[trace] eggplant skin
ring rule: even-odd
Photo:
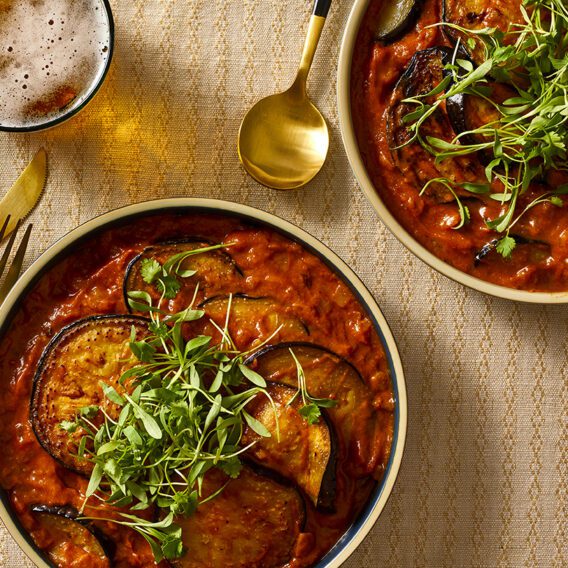
[[[280,475],[296,484],[307,496],[316,508],[323,512],[332,513],[335,509],[334,505],[336,490],[336,439],[325,409],[322,409],[322,416],[317,423],[310,425],[299,413],[302,403],[301,398],[297,397],[291,402],[298,391],[288,386],[269,382],[267,389],[276,410],[276,414],[267,396],[259,395],[247,406],[247,411],[264,425],[272,433],[270,438],[259,437],[249,426],[245,429],[241,443],[243,447],[255,442],[245,455],[262,466],[275,471]]]
[[[185,518],[177,518],[175,522],[182,527],[183,542],[187,552],[182,558],[170,561],[173,567],[180,568],[274,568],[286,565],[292,558],[296,540],[304,528],[306,514],[303,500],[297,489],[277,482],[269,476],[257,472],[245,465],[238,478],[229,480],[217,469],[210,470],[204,480],[204,495],[208,495],[226,483],[222,492],[213,499],[199,506],[192,516]]]
[[[128,346],[133,325],[139,338],[147,333],[148,319],[138,316],[116,315],[104,315],[84,318],[65,327],[51,340],[44,350],[35,373],[30,404],[30,420],[37,439],[44,449],[62,465],[87,477],[92,469],[91,463],[75,455],[82,435],[81,428],[71,435],[59,427],[63,420],[73,420],[80,408],[93,405],[102,405],[111,416],[117,414],[117,408],[105,398],[98,381],[102,381],[118,388],[118,380],[125,370],[137,363]]]
[[[455,183],[471,182],[480,184],[484,179],[484,171],[478,156],[470,155],[448,158],[437,164],[434,157],[416,141],[410,142],[413,135],[408,126],[404,122],[404,117],[417,107],[402,101],[406,98],[427,94],[441,82],[445,75],[444,67],[451,59],[453,51],[443,45],[416,52],[397,83],[390,99],[387,114],[387,135],[393,161],[406,181],[419,191],[432,179],[439,177],[446,178]],[[455,137],[455,131],[447,109],[442,104],[436,112],[423,123],[421,131],[423,138],[430,136],[450,141]],[[431,184],[424,195],[439,203],[448,203],[454,200],[453,195],[441,184]],[[466,192],[458,190],[458,194],[471,195]],[[452,110],[457,114],[455,105]]]
[[[178,311],[187,307],[193,296],[196,283],[199,283],[200,289],[204,291],[206,297],[217,294],[219,290],[233,289],[243,275],[241,270],[229,253],[224,250],[218,249],[188,257],[182,264],[183,268],[198,271],[194,276],[187,278],[179,278],[182,287],[175,299],[169,301],[171,311]],[[149,246],[131,260],[126,270],[123,282],[123,295],[125,304],[128,311],[132,312],[128,299],[128,293],[135,290],[148,292],[153,300],[153,305],[157,304],[161,296],[153,284],[149,284],[144,281],[140,272],[141,260],[148,258],[154,258],[163,264],[172,255],[182,252],[219,244],[209,240],[197,237],[189,237],[183,240],[169,241]]]
[[[394,42],[404,36],[412,27],[416,22],[421,12],[423,4],[423,0],[385,0],[382,7],[375,29],[375,39],[387,44]]]
[[[47,530],[51,541],[51,546],[47,549],[47,553],[52,560],[59,564],[61,554],[65,560],[64,549],[68,547],[69,543],[81,550],[88,556],[88,566],[95,568],[110,568],[114,565],[112,561],[116,548],[115,543],[110,539],[97,527],[87,520],[79,520],[79,512],[75,507],[67,505],[35,505],[31,509],[34,516],[43,528]]]
[[[532,239],[516,234],[509,235],[516,241],[516,247],[515,249],[517,256],[521,248],[525,249],[525,253],[531,260],[533,264],[543,261],[550,256],[551,251],[551,247],[550,243],[540,240]],[[480,266],[486,258],[491,254],[497,254],[496,249],[499,239],[493,239],[478,250],[474,257],[474,266]]]
[[[271,297],[254,297],[241,294],[233,294],[231,301],[231,309],[229,315],[229,333],[238,346],[242,345],[248,348],[253,342],[267,339],[280,328],[276,338],[287,340],[306,339],[309,335],[309,329],[301,319]],[[205,310],[206,315],[215,321],[219,326],[224,327],[226,319],[229,299],[229,295],[219,295],[208,299],[201,303],[199,307]]]

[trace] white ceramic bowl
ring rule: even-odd
[[[200,211],[233,215],[262,224],[276,230],[295,241],[318,256],[347,284],[367,311],[382,341],[388,360],[396,402],[394,434],[390,458],[384,478],[377,486],[368,503],[358,518],[329,553],[318,563],[316,568],[334,568],[340,566],[356,548],[374,525],[384,507],[392,489],[400,467],[405,441],[407,422],[407,402],[403,369],[395,342],[387,323],[374,299],[354,272],[335,254],[319,241],[301,229],[275,216],[254,208],[230,202],[209,199],[180,198],[151,201],[125,207],[102,215],[74,229],[45,251],[20,278],[0,308],[0,338],[4,332],[21,299],[42,275],[45,269],[73,250],[74,245],[109,226],[119,224],[131,218],[157,212],[176,211]],[[49,564],[22,528],[10,508],[4,490],[0,494],[0,517],[15,540],[30,559],[40,568],[48,568]]]
[[[419,258],[431,267],[453,280],[478,291],[502,298],[532,303],[568,303],[568,292],[551,293],[543,292],[531,292],[509,288],[484,281],[461,271],[441,260],[416,241],[396,219],[382,201],[367,172],[360,153],[353,124],[351,112],[351,68],[354,49],[360,27],[371,0],[355,0],[345,30],[340,52],[338,72],[338,101],[340,124],[343,141],[350,164],[360,186],[382,221],[398,240]]]

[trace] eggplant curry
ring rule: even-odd
[[[48,268],[24,297],[2,338],[0,362],[0,485],[19,522],[55,567],[309,567],[323,557],[356,519],[385,474],[393,435],[395,402],[385,352],[370,317],[349,288],[321,259],[277,232],[225,215],[166,213],[138,218],[100,231]]]
[[[416,240],[443,261],[471,275],[499,285],[531,291],[568,291],[568,5],[562,0],[371,0],[357,39],[352,66],[351,97],[354,124],[363,160],[379,195],[396,219]]]

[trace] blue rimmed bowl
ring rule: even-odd
[[[401,463],[405,441],[407,425],[407,401],[403,369],[396,344],[388,325],[377,303],[359,278],[340,257],[311,235],[287,221],[258,209],[235,203],[219,200],[191,198],[178,198],[149,201],[129,206],[109,212],[87,222],[68,233],[43,253],[20,278],[0,308],[0,337],[5,332],[22,299],[34,285],[47,269],[66,256],[81,242],[99,232],[112,226],[121,224],[136,217],[167,212],[193,212],[213,213],[239,217],[270,228],[297,242],[317,256],[327,265],[346,283],[365,309],[381,340],[386,354],[395,398],[394,431],[390,456],[383,479],[377,485],[363,511],[335,545],[318,564],[315,568],[334,568],[339,566],[350,556],[372,528],[379,517],[393,488]],[[10,506],[5,492],[0,490],[0,517],[14,539],[30,559],[40,568],[48,568],[50,564],[21,526]]]

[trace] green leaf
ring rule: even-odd
[[[219,467],[225,474],[234,479],[238,477],[242,469],[243,465],[237,457],[232,458],[219,463]]]
[[[144,291],[129,291],[127,295],[129,299],[136,300],[142,300],[145,304],[150,305],[152,304],[152,300],[151,297],[148,292]],[[134,329],[137,329],[134,327],[133,325]]]
[[[133,446],[143,446],[143,441],[140,435],[132,425],[126,426],[123,431],[123,434]]]
[[[153,438],[158,440],[162,438],[162,431],[160,427],[154,418],[147,413],[139,406],[135,411],[138,415],[142,422],[147,433]]]
[[[151,362],[153,359],[156,352],[155,347],[145,340],[139,341],[132,341],[128,344],[132,352],[137,359],[142,362]]]
[[[156,282],[156,286],[159,292],[167,299],[171,299],[175,298],[181,287],[180,283],[175,276],[171,275],[162,275]]]
[[[79,409],[79,415],[88,418],[94,418],[99,412],[99,406],[97,405],[93,405],[89,406],[86,406]]]
[[[98,448],[97,452],[97,456],[103,455],[104,454],[109,453],[120,447],[120,443],[118,441],[112,440],[108,442],[107,442]]]
[[[173,513],[176,515],[181,515],[187,517],[191,515],[196,511],[198,504],[198,492],[194,490],[190,492],[176,493],[173,498],[174,504],[171,508]],[[174,523],[172,527],[176,526]]]
[[[180,312],[166,316],[165,320],[169,322],[188,322],[197,320],[203,317],[205,313],[203,310],[197,310],[188,308]]]
[[[141,260],[140,273],[142,278],[146,283],[150,284],[154,282],[160,273],[162,269],[161,265],[156,259],[150,258],[144,258]]]
[[[462,148],[461,144],[454,143],[452,142],[448,142],[442,139],[430,136],[427,136],[426,139],[429,144],[435,148],[448,151],[461,150]]]
[[[114,481],[118,484],[122,484],[122,478],[121,480],[123,474],[122,469],[116,460],[112,458],[106,460],[103,466],[103,472]]]
[[[271,437],[271,434],[267,428],[260,422],[255,418],[250,415],[250,414],[243,410],[242,413],[247,423],[251,429],[261,437]]]
[[[119,426],[124,426],[129,416],[131,411],[131,406],[127,405],[123,407],[119,416],[118,423]]]
[[[76,432],[79,426],[77,422],[64,420],[59,423],[59,428],[69,433],[73,433]]]
[[[214,379],[209,388],[209,392],[214,393],[218,391],[221,387],[223,383],[224,373],[219,369]]]
[[[165,559],[172,560],[180,557],[183,555],[184,551],[182,539],[182,531],[181,527],[172,525],[168,530],[167,534],[162,541],[161,549]]]
[[[156,563],[160,563],[164,558],[163,552],[162,551],[161,544],[155,540],[145,532],[144,532],[136,527],[134,527],[141,535],[147,542],[150,546],[154,559]]]
[[[560,197],[556,196],[551,196],[550,199],[551,204],[552,204],[558,207],[563,207],[564,203],[564,202]]]
[[[325,398],[311,398],[311,399],[318,407],[323,408],[329,408],[336,407],[338,403],[338,401],[333,399]]]
[[[184,278],[188,278],[193,276],[198,272],[195,270],[188,269],[184,270],[180,268],[181,269],[176,270],[176,274],[180,277]]]
[[[245,365],[240,363],[238,366],[243,375],[252,383],[259,387],[264,388],[267,386],[264,378],[260,375]]]
[[[148,503],[148,497],[145,490],[141,486],[136,483],[132,481],[126,482],[126,487],[131,494],[142,503]]]
[[[118,394],[116,390],[111,386],[102,381],[99,381],[99,385],[100,385],[106,398],[112,402],[121,406],[125,404],[124,398]]]
[[[462,79],[459,83],[459,88],[462,92],[469,86],[485,78],[490,71],[492,70],[493,66],[493,60],[490,58],[483,62],[480,66],[475,69],[468,75]]]
[[[214,400],[214,402],[210,408],[205,421],[203,429],[207,431],[213,422],[219,414],[221,407],[222,396],[219,394],[217,394]]]
[[[509,202],[512,198],[513,197],[511,193],[495,193],[488,196],[492,199],[499,202],[504,203]]]
[[[321,416],[321,412],[317,404],[313,403],[308,403],[310,404],[305,405],[299,409],[299,414],[311,425],[316,424],[319,420]]]
[[[403,124],[406,124],[413,123],[420,118],[424,113],[424,108],[425,108],[422,104],[417,110],[410,112],[403,116],[402,121]]]
[[[209,344],[212,338],[209,336],[200,335],[193,338],[186,343],[184,351],[185,356],[194,351],[204,346]]]
[[[515,239],[507,235],[499,240],[496,245],[496,251],[500,254],[505,258],[509,258],[516,246],[516,242]]]
[[[164,313],[157,308],[153,307],[150,305],[141,303],[129,298],[128,301],[129,307],[134,311],[144,312],[157,313]]]
[[[88,486],[85,494],[86,498],[87,498],[94,494],[97,490],[99,486],[103,476],[103,467],[101,463],[97,463],[92,471]]]
[[[491,188],[490,184],[486,183],[476,183],[464,182],[459,185],[464,189],[475,194],[486,194],[490,192]]]
[[[80,441],[77,452],[77,454],[79,458],[83,458],[85,454],[87,440],[87,436],[83,436]]]
[[[133,398],[128,397],[129,402],[132,404],[134,410],[134,414],[141,420],[146,431],[151,437],[158,440],[162,439],[162,431],[160,427],[154,418],[147,413],[144,409],[135,402],[134,402]]]
[[[158,337],[163,339],[167,338],[169,330],[168,326],[164,322],[160,321],[151,321],[148,325],[149,331]]]

